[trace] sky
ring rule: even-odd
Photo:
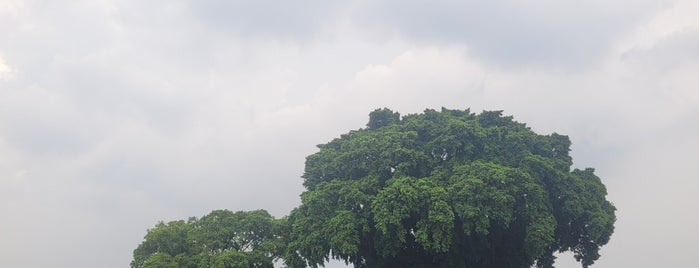
[[[699,2],[694,0],[488,1],[415,0],[201,1],[74,0],[68,1],[0,0],[0,267],[128,267],[133,250],[155,223],[204,215],[215,209],[246,210],[263,208],[280,218],[299,205],[305,157],[317,151],[316,145],[365,126],[370,110],[387,107],[406,115],[443,107],[452,109],[501,110],[541,134],[560,133],[570,136],[575,168],[594,167],[608,189],[608,198],[618,208],[616,230],[595,267],[694,267],[699,247],[699,81]],[[559,256],[557,268],[579,267],[568,253]]]

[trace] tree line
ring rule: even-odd
[[[160,223],[148,230],[143,242],[134,251],[131,268],[174,267],[274,267],[276,262],[293,268],[322,266],[331,259],[341,260],[356,267],[464,267],[503,268],[554,267],[555,252],[571,251],[584,268],[590,266],[600,257],[599,249],[608,242],[614,230],[615,208],[606,198],[606,189],[592,168],[571,170],[573,162],[569,154],[571,142],[567,136],[557,134],[541,135],[499,111],[485,111],[477,115],[467,110],[426,110],[422,113],[405,115],[384,108],[371,111],[366,128],[351,131],[317,147],[319,151],[307,157],[303,177],[306,190],[301,195],[301,205],[282,218],[276,219],[264,210],[240,211],[217,210],[200,218]]]

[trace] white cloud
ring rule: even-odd
[[[626,36],[625,40],[620,42],[620,45],[641,47],[646,49],[653,45],[658,41],[671,35],[691,29],[699,28],[699,20],[697,20],[695,11],[699,9],[699,3],[691,0],[680,0],[672,2],[671,7],[657,12],[649,22],[642,25]],[[631,48],[626,47],[627,50]]]
[[[0,15],[11,16],[17,16],[20,8],[23,2],[11,0],[7,0],[5,1],[0,2]]]
[[[364,109],[368,111],[388,105],[399,111],[414,113],[419,112],[426,108],[439,108],[443,106],[448,106],[456,108],[465,108],[479,105],[473,101],[481,98],[488,78],[487,73],[478,63],[470,60],[462,49],[448,48],[427,48],[407,51],[398,56],[387,65],[380,64],[370,65],[357,73],[348,93],[348,97],[357,102],[364,104]]]
[[[14,75],[14,71],[7,65],[2,57],[0,57],[0,81],[3,81],[11,79]]]

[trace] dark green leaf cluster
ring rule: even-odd
[[[281,234],[286,233],[281,229],[286,227],[283,220],[277,220],[263,210],[233,212],[226,210],[217,210],[199,219],[191,218],[187,221],[174,221],[166,223],[160,222],[152,229],[148,230],[144,240],[134,251],[134,258],[131,264],[132,268],[190,267],[195,268],[272,268],[275,260],[279,259],[284,251],[285,242]]]
[[[477,115],[467,110],[427,110],[423,113],[404,116],[385,108],[373,111],[366,129],[352,131],[319,147],[320,151],[307,158],[303,185],[308,189],[302,195],[302,205],[290,213],[288,224],[291,235],[284,258],[289,267],[317,267],[332,258],[339,259],[358,267],[523,267],[553,267],[555,251],[572,251],[585,268],[599,258],[599,248],[608,242],[613,230],[615,208],[606,198],[606,189],[592,169],[571,170],[572,160],[569,154],[570,141],[565,135],[539,135],[499,111],[484,112]]]

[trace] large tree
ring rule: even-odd
[[[592,168],[571,170],[572,159],[569,155],[570,142],[567,136],[556,134],[540,135],[498,111],[487,111],[477,115],[467,110],[427,110],[423,113],[403,116],[388,109],[379,109],[371,112],[367,128],[352,131],[318,147],[320,151],[307,157],[303,178],[306,190],[301,196],[302,204],[289,215],[288,224],[291,234],[284,259],[290,267],[317,267],[332,258],[343,260],[357,267],[529,267],[553,267],[555,252],[571,251],[584,268],[599,258],[599,249],[608,242],[614,228],[615,208],[606,198],[606,189]]]

